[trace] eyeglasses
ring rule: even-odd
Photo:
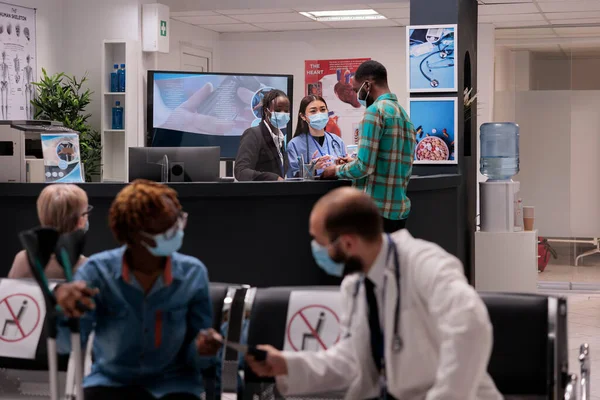
[[[87,208],[87,209],[83,214],[82,212],[81,216],[85,216],[90,214],[92,211],[94,207],[92,205],[88,205]]]

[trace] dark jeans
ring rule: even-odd
[[[393,233],[400,230],[405,228],[406,226],[406,219],[400,220],[392,220],[384,218],[383,217],[384,227],[384,232],[387,233]]]
[[[158,399],[153,396],[142,388],[132,387],[92,387],[84,389],[84,396],[85,400],[199,400],[201,397],[186,393],[175,393],[167,395]]]

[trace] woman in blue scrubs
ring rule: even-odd
[[[300,104],[298,123],[293,139],[288,143],[287,150],[289,165],[287,176],[291,178],[299,176],[302,160],[307,164],[312,161],[316,163],[316,175],[319,176],[326,167],[334,163],[339,159],[347,156],[346,147],[341,138],[324,130],[329,120],[328,109],[326,102],[321,96],[310,95],[303,98]]]

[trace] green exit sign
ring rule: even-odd
[[[161,20],[160,29],[160,35],[166,37],[167,35],[167,22],[163,20]]]

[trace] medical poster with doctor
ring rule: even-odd
[[[313,60],[305,60],[305,94],[323,97],[327,103],[329,111],[329,122],[325,130],[342,138],[346,146],[355,143],[355,127],[362,119],[365,111],[358,101],[357,96],[352,87],[351,80],[359,66],[370,58],[355,59]]]
[[[409,92],[413,93],[426,92],[456,92],[458,76],[455,57],[457,42],[457,25],[432,25],[430,26],[407,26],[407,58],[408,62],[407,75],[407,81],[409,85]]]

